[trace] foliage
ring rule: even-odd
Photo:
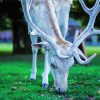
[[[38,71],[37,80],[35,81],[30,81],[29,79],[31,64],[31,57],[30,55],[26,55],[20,56],[17,55],[13,56],[0,56],[0,100],[68,100],[68,98],[70,98],[69,100],[93,100],[88,98],[94,98],[97,100],[99,100],[100,98],[100,61],[99,63],[100,56],[99,56],[88,66],[84,66],[76,65],[70,69],[69,78],[68,77],[69,84],[69,88],[66,93],[67,94],[61,95],[56,93],[53,86],[53,80],[50,74],[50,81],[49,79],[50,84],[49,88],[46,90],[42,89],[41,86],[41,74],[43,70],[43,57],[41,56],[39,56],[38,67]]]
[[[10,19],[6,16],[2,16],[0,19],[0,30],[7,30],[12,28],[12,23],[11,19]]]

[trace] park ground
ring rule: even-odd
[[[56,94],[53,84],[53,79],[51,75],[51,73],[49,77],[49,88],[46,90],[41,87],[41,75],[43,71],[43,67],[44,63],[43,54],[38,56],[38,60],[37,64],[38,68],[37,79],[36,81],[30,81],[29,79],[31,68],[31,61],[32,55],[13,55],[11,54],[13,46],[10,44],[0,44],[0,85],[0,100],[100,100],[100,47],[86,47],[87,51],[88,54],[90,55],[97,51],[98,55],[89,65],[85,66],[80,65],[76,64],[71,68],[69,72],[68,83],[68,87],[69,87],[66,93],[67,94],[61,95],[57,93]],[[8,52],[8,55],[4,55],[5,52]],[[2,55],[2,51],[4,51],[3,53]]]
[[[38,66],[37,80],[35,81],[30,81],[29,79],[31,67],[31,55],[1,55],[0,58],[0,100],[100,100],[100,56],[98,55],[90,64],[86,66],[82,66],[77,64],[73,66],[70,70],[68,79],[68,83],[69,87],[66,93],[67,94],[61,95],[55,92],[55,90],[53,86],[53,80],[51,74],[49,77],[49,88],[46,90],[41,88],[41,76],[43,69],[43,55],[39,55],[38,58],[37,66]]]

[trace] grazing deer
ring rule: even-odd
[[[51,68],[51,71],[54,79],[54,83],[55,87],[58,92],[63,93],[66,91],[67,85],[67,80],[69,68],[74,64],[74,56],[80,64],[86,64],[90,62],[96,55],[97,54],[92,55],[90,58],[86,58],[84,54],[78,49],[78,46],[89,36],[93,34],[100,34],[100,31],[95,29],[94,30],[94,25],[96,18],[96,17],[100,11],[100,0],[96,0],[96,2],[94,6],[91,9],[87,8],[83,0],[79,0],[84,10],[90,17],[89,22],[87,26],[81,34],[75,39],[74,43],[72,43],[64,39],[65,34],[67,31],[67,29],[66,24],[68,26],[69,11],[70,11],[71,0],[21,0],[24,13],[25,17],[26,20],[29,28],[30,36],[32,40],[32,45],[34,42],[34,46],[39,47],[41,43],[46,50],[45,53],[46,57],[45,58],[45,65],[44,72],[43,76],[42,83],[44,87],[47,87],[48,83],[48,75]],[[37,50],[36,48],[32,48],[33,50],[33,63],[34,65],[32,71],[31,78],[34,79],[36,78],[36,62]],[[37,36],[42,38],[44,41],[45,42],[37,43],[36,44],[37,39]],[[81,59],[82,56],[85,60]],[[50,68],[49,67],[50,64]]]
[[[51,24],[48,18],[46,5],[45,4],[45,0],[32,0],[29,2],[33,5],[31,5],[30,13],[32,17],[32,18],[37,25],[44,31],[46,32],[51,36],[53,33],[54,35],[53,29],[52,29],[50,24]],[[62,35],[64,38],[66,34],[68,29],[68,24],[69,14],[70,10],[71,0],[69,2],[69,0],[65,2],[62,0],[52,0],[53,6],[56,8],[54,8],[56,13],[57,19],[58,22],[59,20],[59,24],[61,31]],[[48,59],[49,55],[48,52],[48,48],[45,48],[45,58],[44,73],[42,74],[43,76],[42,83],[44,88],[48,86],[48,75],[50,71],[50,69]],[[33,56],[32,65],[32,69],[30,79],[36,79],[36,73],[37,71],[36,66],[37,56],[38,48],[33,47],[35,46],[32,46]],[[38,38],[36,33],[38,32],[34,32],[34,35],[31,35],[30,33],[30,37],[33,45],[34,44],[36,46],[37,41],[37,37]],[[31,30],[31,29],[29,25],[28,24],[29,28],[29,33]],[[44,45],[48,43],[44,42],[42,44]],[[41,45],[41,43],[39,43],[37,44],[39,48],[39,45]],[[23,5],[24,0],[22,3]],[[54,38],[53,35],[52,37]],[[49,21],[49,25],[48,23]],[[44,47],[46,47],[45,45]]]

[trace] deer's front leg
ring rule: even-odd
[[[66,77],[67,81],[66,86],[68,90],[68,78],[69,70],[67,70]]]
[[[45,50],[45,58],[44,71],[42,75],[42,86],[43,88],[47,88],[49,83],[48,82],[48,76],[50,72],[50,67],[48,59],[49,59],[49,55],[48,50]]]
[[[32,66],[30,78],[32,80],[36,80],[37,66],[37,55],[38,49],[33,46],[32,47]],[[35,36],[30,35],[31,40],[32,44],[37,43],[37,39],[38,37],[34,35]]]

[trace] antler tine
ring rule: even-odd
[[[29,27],[32,29],[32,32],[29,34],[33,35],[35,34],[33,34],[35,30],[36,32],[37,30],[37,35],[47,41],[51,46],[54,50],[56,54],[59,58],[68,58],[68,56],[64,56],[60,54],[59,48],[55,42],[51,40],[53,39],[49,38],[51,37],[49,36],[39,28],[35,25],[30,15],[29,10],[28,3],[29,5],[28,0],[21,0],[22,5],[24,13],[24,15]]]
[[[73,44],[72,48],[74,57],[76,58],[78,62],[82,64],[86,64],[90,62],[96,55],[96,54],[93,55],[89,58],[84,61],[82,60],[81,59],[77,52],[78,52],[77,49],[78,47],[82,42],[83,41],[89,36],[93,34],[100,34],[100,30],[98,30],[94,29],[94,24],[97,16],[100,11],[100,0],[96,0],[96,3],[95,4],[91,9],[87,8],[84,2],[82,1],[84,0],[79,0],[81,5],[82,5],[83,8],[85,12],[89,14],[90,18],[87,26],[83,32],[81,33]],[[90,10],[90,13],[89,11]]]
[[[92,10],[96,8],[94,7],[96,7],[99,2],[100,4],[100,0],[96,0],[96,1],[95,5],[90,9]]]
[[[96,0],[95,4],[92,8],[88,8],[85,4],[83,0],[79,0],[80,3],[83,9],[86,13],[90,15],[91,13],[95,8],[100,1],[98,0]]]
[[[95,34],[100,34],[100,30],[94,29],[93,32]]]
[[[78,48],[78,50],[77,50],[80,56],[86,60],[87,60],[87,58],[83,52]]]
[[[79,0],[80,3],[82,7],[87,14],[90,14],[90,8],[88,8],[85,4],[83,0]]]
[[[87,59],[85,59],[85,61],[82,60],[79,55],[78,52],[74,52],[74,54],[73,54],[77,61],[81,64],[88,64],[94,57],[95,59],[96,53]]]
[[[91,13],[88,13],[90,15],[90,18],[87,26],[84,31],[79,35],[75,42],[74,41],[73,48],[77,48],[82,43],[82,41],[84,41],[89,35],[92,35],[95,32],[95,34],[98,34],[99,33],[99,30],[98,31],[94,31],[95,29],[94,29],[94,23],[95,23],[96,18],[99,12],[100,12],[100,0],[96,0],[96,3],[95,3],[94,7],[92,8],[93,10],[91,11]],[[83,0],[79,0],[82,5],[83,3],[81,3],[81,2],[83,2]],[[99,2],[98,2],[99,1]],[[83,7],[83,6],[82,6]],[[84,9],[84,8],[83,8]],[[94,9],[93,8],[94,8]],[[97,32],[97,33],[96,33]]]

